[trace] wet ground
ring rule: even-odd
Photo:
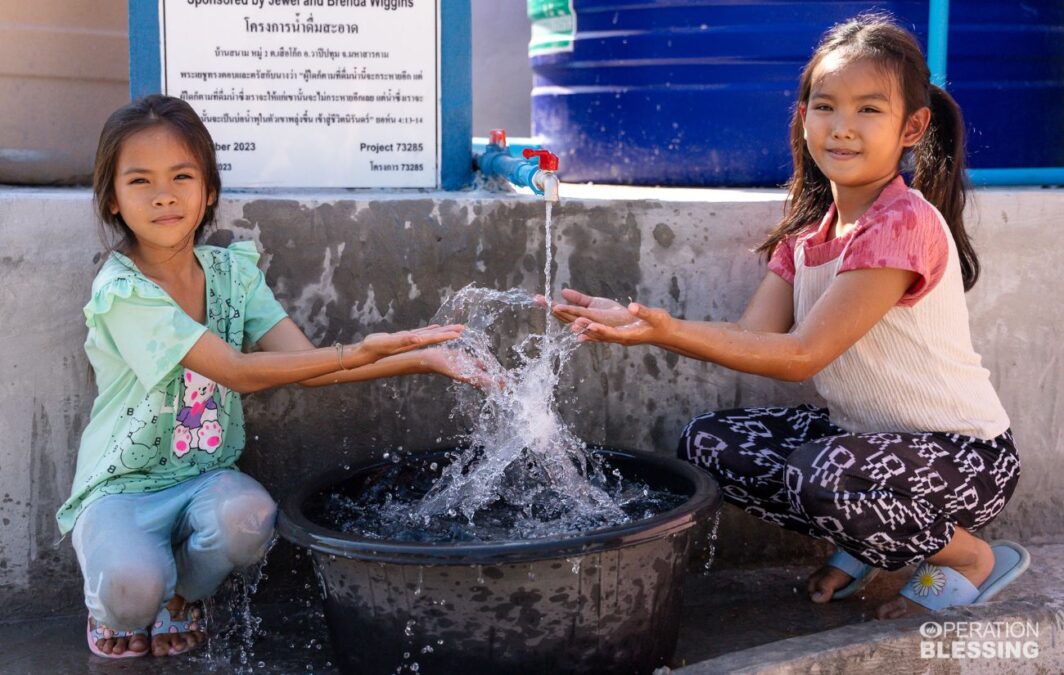
[[[728,661],[744,650],[774,642],[785,658],[798,658],[803,650],[811,652],[839,630],[810,640],[779,641],[844,627],[849,643],[876,642],[887,632],[916,634],[912,621],[878,622],[870,617],[878,603],[894,595],[911,573],[905,570],[880,576],[862,596],[821,606],[810,603],[803,588],[810,566],[712,570],[708,575],[690,575],[687,581],[682,626],[672,668],[701,664],[690,672],[718,672],[715,662],[729,672],[741,663]],[[248,616],[236,621],[221,615],[218,623],[228,629],[215,636],[208,648],[194,657],[159,658],[149,657],[110,662],[90,654],[84,643],[85,614],[61,616],[34,621],[0,623],[0,672],[4,675],[109,674],[246,673],[336,673],[334,659],[316,599],[278,604],[251,603],[252,622],[262,619],[258,637],[248,637]],[[1064,590],[1064,545],[1031,546],[1032,569],[1003,592],[986,612],[1019,607],[1020,616],[1038,606],[1060,606]],[[847,672],[878,672],[849,666]],[[758,664],[757,650],[745,653]]]
[[[152,673],[163,675],[182,673],[337,673],[321,613],[315,599],[310,605],[292,603],[260,605],[252,601],[251,614],[261,620],[261,635],[245,640],[246,621],[230,623],[229,635],[216,636],[206,650],[192,657],[158,658],[150,657],[112,661],[91,655],[85,645],[85,616],[80,614],[33,621],[0,624],[0,643],[8,646],[0,658],[0,672],[9,675]],[[876,605],[871,601],[847,601],[824,606],[811,605],[803,591],[806,567],[776,567],[759,570],[726,570],[690,576],[686,586],[684,620],[673,664],[674,668],[772,641],[820,631],[868,619],[868,611]],[[887,595],[889,584],[876,583],[877,595]]]
[[[264,635],[249,641],[249,650],[239,635],[212,639],[207,648],[189,656],[160,658],[146,657],[118,660],[104,659],[91,654],[85,643],[85,615],[65,616],[24,623],[0,623],[0,638],[7,647],[0,657],[0,671],[3,675],[148,674],[166,675],[192,673],[263,673],[291,675],[298,673],[338,673],[332,665],[332,654],[319,609],[287,603],[279,605],[252,605],[252,612],[263,620]]]
[[[881,575],[856,597],[823,605],[811,603],[805,590],[806,579],[813,567],[803,566],[711,571],[708,575],[689,577],[685,589],[684,618],[672,666],[677,667],[693,664],[722,655],[789,638],[816,633],[847,625],[870,621],[875,608],[898,592],[911,573],[906,571]]]

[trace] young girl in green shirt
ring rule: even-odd
[[[275,299],[256,264],[259,256],[253,242],[236,243],[226,248],[194,245],[213,218],[221,185],[212,138],[192,108],[182,100],[155,94],[118,109],[104,125],[95,159],[94,193],[99,218],[122,239],[97,274],[85,312],[88,334],[85,346],[99,390],[80,444],[72,493],[56,515],[62,533],[70,533],[85,580],[88,648],[108,658],[173,655],[188,651],[206,640],[200,601],[212,595],[232,569],[260,561],[273,534],[275,503],[259,483],[234,468],[246,441],[240,395],[290,383],[316,386],[413,373],[436,373],[477,384],[483,372],[458,363],[451,351],[432,346],[459,336],[461,325],[435,326],[390,334],[374,333],[357,343],[316,349]],[[242,353],[244,345],[257,345],[255,353]]]

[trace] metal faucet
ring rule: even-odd
[[[559,191],[560,182],[556,174],[559,161],[558,157],[549,151],[526,148],[522,154],[527,160],[534,156],[539,157],[539,169],[532,177],[533,188],[538,194],[542,194],[546,201],[556,203],[560,202]]]

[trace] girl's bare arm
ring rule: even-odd
[[[308,386],[332,383],[331,379],[313,382],[318,378],[335,374],[337,378],[348,375],[365,366],[376,365],[384,358],[453,339],[461,333],[462,326],[435,326],[390,334],[380,333],[369,335],[361,342],[344,346],[343,367],[351,370],[341,369],[335,347],[315,348],[291,319],[285,318],[258,342],[264,351],[247,354],[238,351],[209,331],[204,333],[180,363],[186,367],[238,392],[247,393],[282,385],[309,381]],[[356,376],[351,380],[369,378]],[[376,370],[367,372],[382,372],[379,366]]]
[[[438,349],[428,348],[385,357],[373,363],[346,370],[337,370],[328,374],[303,380],[298,383],[307,387],[315,387],[404,375],[436,373],[482,387],[487,376],[485,370],[476,363],[463,359],[463,355]],[[262,351],[281,352],[292,352],[316,349],[300,328],[290,319],[286,318],[263,336],[257,344]]]
[[[775,273],[770,272],[765,277],[746,307],[742,316],[734,325],[746,330],[774,333],[785,333],[793,326],[793,286]],[[566,323],[586,318],[574,332],[579,332],[591,324],[597,323],[609,326],[620,327],[639,321],[624,306],[612,300],[588,295],[574,289],[564,289],[561,297],[570,304],[556,303],[551,309],[555,317]],[[662,347],[691,358],[703,358],[697,353],[690,353],[676,345]],[[545,305],[540,295],[536,299]]]
[[[575,320],[573,331],[582,333],[580,339],[625,344],[651,344],[741,371],[792,381],[801,381],[812,377],[865,335],[900,299],[919,276],[913,272],[894,269],[867,269],[847,272],[838,276],[800,325],[789,333],[779,332],[793,321],[793,304],[782,298],[780,284],[790,287],[782,278],[772,282],[773,273],[760,287],[742,319],[735,323],[687,321],[673,318],[667,312],[632,303],[628,308],[635,321],[621,326],[607,326],[582,318]],[[790,319],[784,311],[789,306]]]

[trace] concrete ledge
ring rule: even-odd
[[[885,673],[955,673],[1055,672],[1064,660],[1064,630],[1061,625],[1060,609],[1049,609],[1032,601],[1012,601],[978,611],[951,612],[926,618],[887,622],[880,625],[857,624],[807,636],[798,637],[730,654],[673,671],[679,675],[705,675],[723,673],[770,675],[788,675],[802,673],[880,674]],[[1038,646],[1031,657],[976,658],[948,658],[951,640],[927,640],[920,635],[920,627],[929,622],[977,622],[982,625],[1015,623],[1026,627],[1024,631],[1038,634],[1030,640]],[[924,655],[922,649],[935,650]]]

